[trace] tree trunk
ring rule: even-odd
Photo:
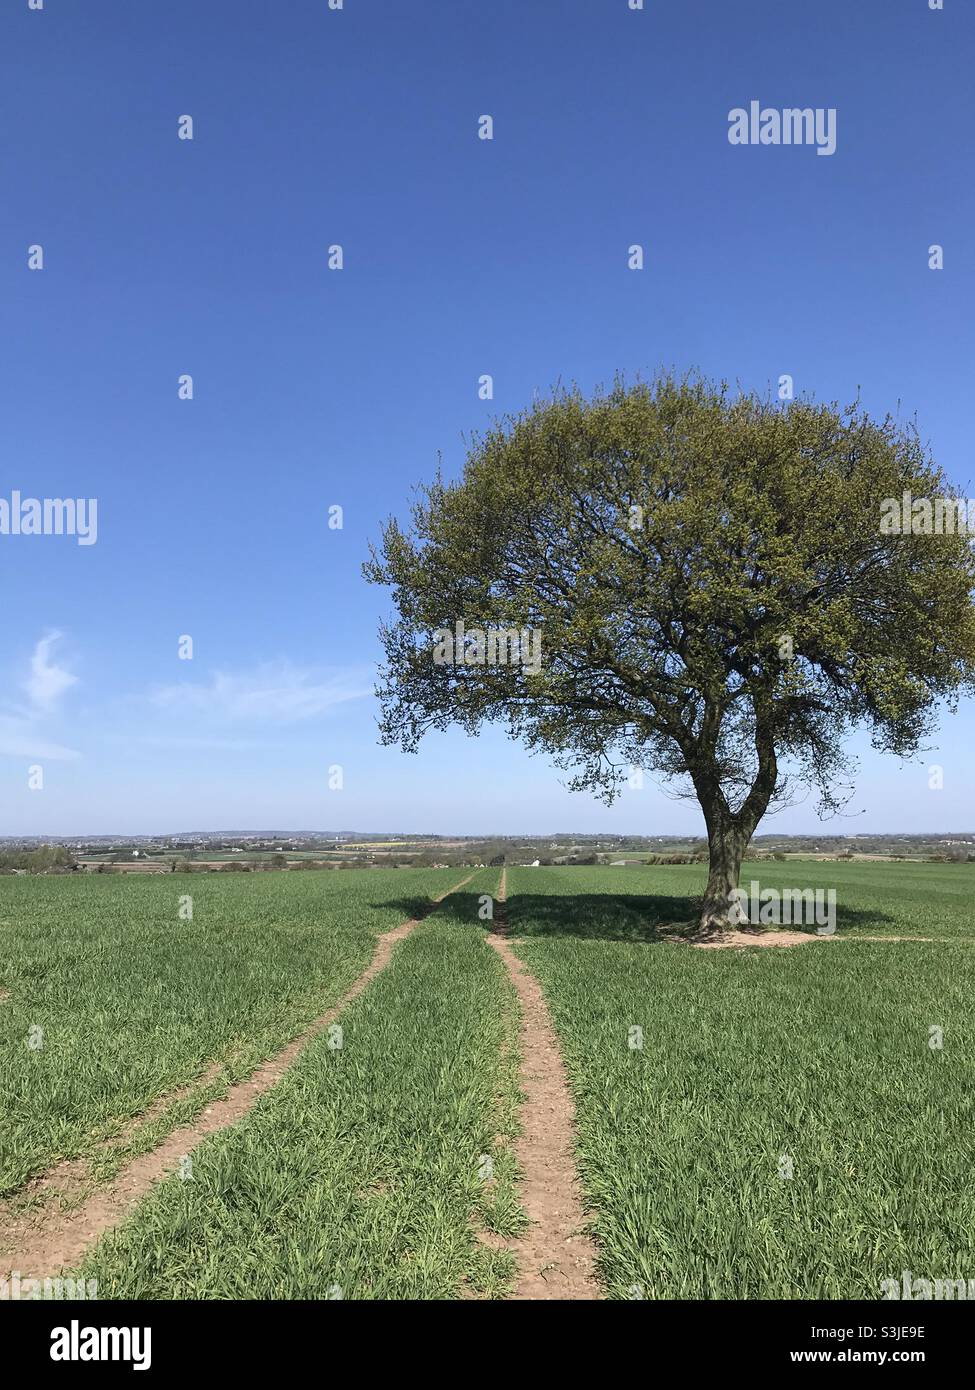
[[[749,838],[743,827],[732,822],[722,820],[709,826],[709,877],[702,905],[699,925],[703,931],[732,930],[739,925],[742,919],[737,900],[733,895],[738,887],[742,860]]]
[[[743,921],[743,912],[734,890],[738,890],[742,859],[752,835],[767,810],[778,780],[776,751],[768,720],[759,718],[760,711],[756,710],[757,727],[756,736],[757,771],[748,795],[736,811],[732,811],[721,786],[720,773],[714,761],[714,747],[710,748],[710,762],[695,767],[689,758],[690,772],[707,827],[709,848],[709,877],[700,915],[699,928],[706,933],[735,929]]]

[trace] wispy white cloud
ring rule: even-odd
[[[263,664],[249,671],[237,672],[218,671],[202,682],[183,682],[158,689],[151,696],[152,704],[159,709],[242,723],[290,723],[322,716],[337,706],[369,695],[373,689],[369,668],[345,668],[329,672],[318,672],[281,662]]]
[[[65,760],[78,758],[77,752],[52,739],[48,726],[57,714],[59,702],[66,691],[78,683],[77,677],[52,659],[53,649],[62,636],[61,632],[51,631],[37,641],[31,657],[27,674],[19,683],[26,696],[26,701],[0,709],[0,756],[45,760]]]
[[[37,642],[30,662],[30,675],[24,683],[31,705],[44,712],[52,710],[66,690],[77,683],[77,677],[51,660],[52,649],[62,636],[60,632],[52,631]]]

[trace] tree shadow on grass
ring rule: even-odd
[[[690,925],[691,899],[680,896],[629,897],[602,894],[566,895],[517,895],[502,906],[492,899],[493,917],[485,919],[480,916],[485,899],[491,895],[466,891],[454,893],[438,904],[425,900],[406,898],[395,901],[395,907],[407,917],[420,918],[435,912],[438,920],[489,931],[505,919],[508,936],[544,936],[561,935],[620,941],[657,941],[686,931]]]
[[[649,943],[686,938],[696,926],[696,899],[685,895],[542,894],[516,894],[503,907],[509,937],[569,937],[616,942]],[[486,894],[459,891],[435,906],[431,901],[405,898],[395,904],[409,917],[421,917],[435,911],[439,920],[490,930],[498,925],[499,910],[494,920],[482,920],[479,913]],[[896,920],[884,912],[838,907],[836,916],[837,936],[850,927],[877,927]],[[783,930],[803,931],[816,936],[816,925],[783,924]],[[758,932],[775,928],[756,924]]]
[[[370,903],[370,908],[383,913],[390,908],[395,908],[398,922],[419,921],[441,908],[443,904],[435,902],[432,897],[418,894]],[[383,928],[384,931],[391,928]]]
[[[686,935],[694,926],[694,901],[686,895],[654,895],[570,894],[563,895],[527,894],[512,899],[507,906],[511,935],[540,937],[563,936],[618,942],[654,942]]]
[[[435,913],[439,920],[452,922],[466,926],[480,926],[489,930],[492,920],[482,920],[479,915],[483,900],[490,895],[466,891],[453,894],[437,903],[430,897],[415,895],[370,904],[376,911],[394,908],[400,921],[422,921]]]

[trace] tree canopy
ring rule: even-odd
[[[975,553],[963,530],[916,534],[881,524],[893,498],[958,498],[912,425],[869,418],[858,402],[846,407],[803,399],[784,404],[695,377],[664,376],[585,397],[565,388],[471,441],[462,477],[421,488],[408,529],[391,520],[364,571],[369,579],[392,587],[395,617],[381,628],[386,657],[380,688],[383,740],[414,751],[424,732],[457,724],[471,733],[493,720],[571,773],[571,784],[611,798],[634,766],[687,786],[701,803],[709,838],[711,874],[701,919],[706,924],[725,925],[744,849],[768,807],[800,787],[814,788],[824,813],[837,811],[850,791],[853,770],[843,744],[857,726],[868,727],[874,747],[904,757],[918,754],[942,705],[975,688]]]

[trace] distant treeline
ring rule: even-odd
[[[33,850],[0,850],[0,873],[26,872],[30,874],[71,872],[76,866],[74,857],[66,847],[57,845],[45,845]]]
[[[690,853],[656,854],[648,856],[643,862],[648,865],[681,865],[707,863],[709,858],[707,852],[699,852]]]

